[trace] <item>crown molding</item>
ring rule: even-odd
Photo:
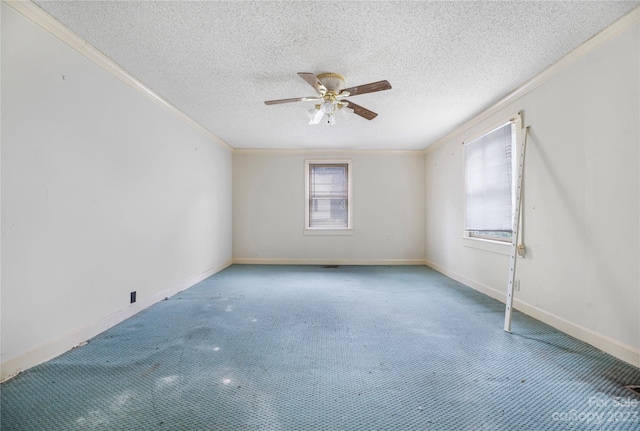
[[[2,2],[58,39],[115,77],[141,95],[154,102],[213,142],[229,151],[233,151],[233,147],[172,104],[148,87],[102,53],[30,0],[2,0]]]
[[[564,69],[636,25],[640,23],[640,6],[633,10],[562,58],[551,66],[475,116],[465,122],[424,149],[415,151],[373,150],[348,150],[246,149],[235,149],[219,137],[156,93],[50,15],[30,0],[1,0],[7,5],[68,45],[140,94],[159,105],[215,143],[230,151],[246,154],[337,153],[343,152],[358,153],[377,153],[381,154],[422,152],[428,153],[483,121],[544,83]]]
[[[244,155],[335,155],[358,154],[387,155],[413,155],[420,156],[424,154],[424,150],[388,150],[366,149],[296,149],[244,148],[234,148],[233,154]]]
[[[425,154],[431,152],[500,111],[549,80],[567,67],[611,41],[636,25],[640,24],[640,6],[633,10],[591,38],[549,67],[480,113],[465,122],[430,145],[424,150]]]

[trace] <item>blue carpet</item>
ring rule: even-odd
[[[640,430],[640,399],[623,385],[640,384],[640,370],[520,313],[514,312],[513,334],[502,332],[504,305],[425,267],[232,266],[174,297],[153,306],[91,340],[88,344],[25,372],[1,386],[1,430],[25,430],[402,430]]]

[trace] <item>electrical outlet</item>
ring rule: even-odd
[[[520,280],[515,280],[514,285],[514,290],[519,292],[520,290]]]
[[[130,302],[131,304],[136,302],[136,291],[132,291],[130,294]]]

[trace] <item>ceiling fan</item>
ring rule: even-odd
[[[319,102],[307,112],[310,118],[309,125],[319,124],[325,118],[325,124],[335,124],[335,113],[340,112],[346,119],[352,112],[368,120],[375,118],[378,114],[343,98],[358,95],[391,89],[390,83],[385,80],[362,85],[345,88],[345,78],[341,75],[334,73],[325,73],[317,75],[305,72],[299,72],[298,75],[313,87],[319,95],[314,96],[284,99],[265,101],[265,105],[270,105],[295,102],[310,101]]]

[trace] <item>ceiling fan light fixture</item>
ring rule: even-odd
[[[353,109],[346,107],[341,107],[339,110],[344,120],[348,120],[350,118],[354,111]]]
[[[310,119],[314,118],[317,112],[320,109],[318,104],[312,108],[308,110],[307,111],[307,115]]]
[[[321,109],[325,114],[330,115],[335,111],[335,107],[333,103],[329,100],[325,100],[321,105]]]
[[[310,120],[308,124],[309,125],[315,125],[320,123],[325,115],[323,111],[320,109],[320,105],[316,105],[313,109],[309,110],[308,113],[310,116]]]

